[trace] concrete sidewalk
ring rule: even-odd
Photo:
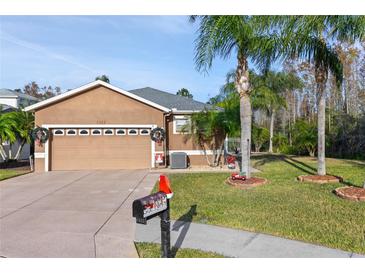
[[[171,241],[171,245],[180,248],[188,248],[199,249],[205,251],[210,251],[218,253],[228,257],[251,258],[356,258],[365,258],[365,256],[344,251],[293,240],[286,239],[259,233],[247,232],[247,231],[232,229],[209,225],[176,221],[172,222]],[[154,218],[149,221],[147,225],[137,225],[136,230],[135,241],[140,242],[149,242],[160,243],[160,222],[159,218]]]

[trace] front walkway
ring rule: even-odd
[[[188,248],[199,249],[205,251],[210,251],[218,253],[228,257],[253,258],[344,258],[365,257],[365,256],[344,251],[306,243],[263,234],[244,231],[203,224],[191,223],[177,221],[172,223],[171,240],[171,245],[177,248]],[[155,218],[149,221],[147,225],[137,225],[135,240],[138,242],[149,242],[160,243],[160,233],[159,218]]]

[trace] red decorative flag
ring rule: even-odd
[[[160,175],[159,184],[159,191],[164,192],[169,200],[170,199],[171,199],[173,195],[172,188],[171,190],[170,182],[167,176],[165,175]]]

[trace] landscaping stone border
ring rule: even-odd
[[[335,190],[335,194],[340,197],[344,199],[352,200],[353,201],[361,201],[365,202],[365,188],[356,187],[350,186],[346,186],[344,187],[340,187],[336,189]]]
[[[229,177],[228,177],[225,182],[227,184],[234,187],[241,189],[247,189],[259,186],[268,183],[268,180],[264,178],[258,177],[251,177],[251,178],[244,181],[238,180],[233,180]]]
[[[301,175],[297,177],[297,180],[301,182],[309,182],[321,184],[332,183],[338,183],[343,181],[343,178],[339,176],[325,175]]]

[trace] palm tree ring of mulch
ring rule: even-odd
[[[268,183],[268,180],[264,178],[256,177],[252,177],[248,179],[244,180],[234,180],[230,177],[228,177],[226,181],[225,180],[226,184],[242,189],[246,189],[255,187]]]
[[[343,178],[338,176],[328,175],[301,175],[297,177],[298,181],[303,182],[309,182],[321,184],[330,183],[338,183],[343,181]]]
[[[346,186],[344,187],[340,187],[336,189],[335,190],[335,194],[340,197],[346,199],[354,201],[360,201],[365,202],[365,188],[356,187],[352,186]]]

